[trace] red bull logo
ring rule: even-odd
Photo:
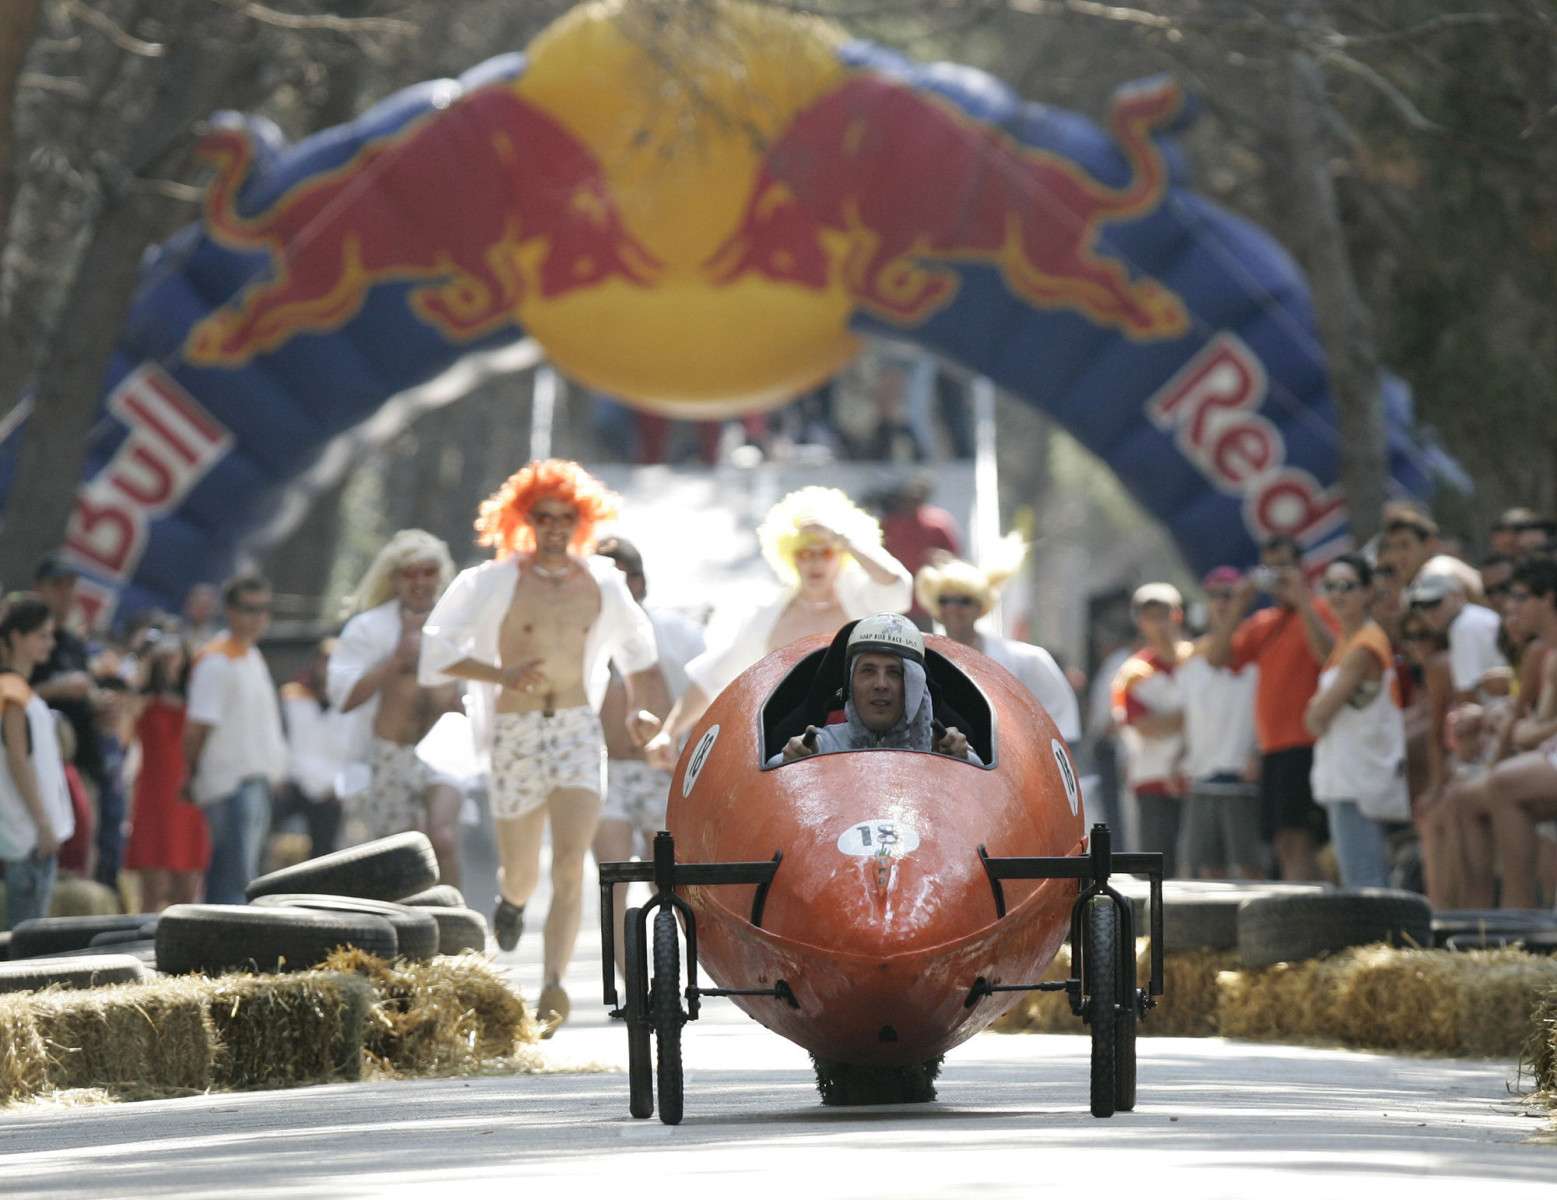
[[[1132,179],[1120,189],[1104,186],[1059,155],[1022,145],[998,128],[976,121],[939,99],[878,75],[862,72],[798,115],[767,154],[737,229],[705,264],[709,279],[724,286],[750,274],[818,291],[831,286],[837,270],[859,306],[896,325],[919,325],[954,300],[961,280],[953,264],[972,261],[997,266],[1010,292],[1036,307],[1072,310],[1137,340],[1175,338],[1190,327],[1184,304],[1174,293],[1151,279],[1132,279],[1122,263],[1100,256],[1096,246],[1102,225],[1138,217],[1158,206],[1167,186],[1167,169],[1150,134],[1180,111],[1183,94],[1170,82],[1121,95],[1111,113],[1111,127],[1132,168]]]
[[[185,356],[200,365],[238,367],[296,335],[335,330],[357,315],[372,287],[385,281],[415,282],[408,301],[418,316],[454,341],[470,341],[514,323],[517,307],[531,295],[549,299],[616,279],[647,288],[663,265],[626,228],[596,155],[553,117],[501,84],[474,91],[451,106],[368,144],[343,166],[293,187],[262,213],[246,217],[238,211],[237,194],[253,164],[253,146],[240,130],[220,130],[205,140],[202,152],[218,166],[204,206],[211,237],[234,250],[268,252],[273,270],[230,303],[195,325],[187,338]]]

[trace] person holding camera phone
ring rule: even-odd
[[[1264,832],[1272,847],[1281,879],[1308,880],[1318,877],[1317,850],[1327,834],[1326,814],[1314,801],[1311,785],[1314,737],[1304,722],[1306,707],[1318,688],[1320,670],[1334,649],[1337,620],[1325,602],[1311,595],[1301,567],[1300,548],[1293,538],[1277,534],[1262,545],[1261,563],[1236,589],[1234,603],[1214,613],[1206,645],[1206,658],[1212,666],[1239,669],[1252,664],[1259,668],[1255,697],[1255,726],[1261,757],[1260,788]],[[1271,606],[1244,616],[1262,591],[1274,601]]]

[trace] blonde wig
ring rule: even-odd
[[[983,566],[979,566],[954,558],[945,558],[922,567],[915,578],[915,593],[918,604],[933,616],[937,614],[939,596],[947,593],[972,596],[978,601],[981,618],[993,609],[997,593],[1007,580],[1019,570],[1028,548],[1021,534],[1013,532],[999,540]]]
[[[383,605],[395,596],[395,572],[401,568],[421,561],[432,561],[438,565],[440,577],[439,592],[447,586],[454,574],[454,563],[446,543],[431,533],[416,528],[396,532],[375,557],[353,593],[346,598],[344,605],[345,615],[349,616]]]
[[[809,485],[790,493],[772,507],[757,530],[759,544],[766,560],[777,576],[787,585],[798,585],[799,577],[795,564],[795,553],[809,540],[808,527],[819,526],[860,546],[880,547],[882,536],[880,526],[876,519],[859,507],[840,489]]]

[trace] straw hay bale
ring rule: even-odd
[[[122,911],[118,894],[113,890],[95,881],[76,877],[61,877],[56,883],[51,893],[48,917],[109,916],[118,914]]]
[[[1539,1002],[1533,1014],[1526,1044],[1522,1052],[1522,1066],[1528,1065],[1537,1089],[1557,1105],[1557,988],[1547,992]]]
[[[1164,961],[1164,994],[1138,1027],[1139,1036],[1214,1036],[1217,1032],[1217,975],[1238,962],[1234,951],[1196,950],[1165,953]],[[1088,1027],[1072,1013],[1065,992],[1029,993],[990,1027],[997,1032],[1084,1033]],[[1138,985],[1145,987],[1150,977],[1150,940],[1141,937],[1136,944],[1136,965]],[[1062,946],[1042,978],[1047,981],[1068,979],[1070,967],[1069,946]]]
[[[333,1080],[361,1079],[363,1045],[376,998],[371,984],[351,974],[317,970],[280,976],[231,975],[200,981],[208,992],[208,1012],[217,1047],[212,1074],[212,1086],[236,1089],[297,1086]]]
[[[1278,1041],[1337,1041],[1337,960],[1308,960],[1255,970],[1223,971],[1218,976],[1217,1028],[1222,1036]]]
[[[151,1089],[160,1094],[205,1089],[209,1084],[214,1049],[203,990],[184,981],[167,979],[145,983],[72,990],[51,989],[36,994],[31,1010],[33,1023],[46,1048],[49,1061],[48,1086],[55,1089],[127,1086]]]
[[[519,1044],[538,1041],[539,1028],[520,999],[486,961],[472,955],[436,958],[427,962],[398,961],[392,964],[357,949],[339,949],[326,960],[324,968],[358,975],[370,981],[377,995],[366,1033],[365,1050],[381,1073],[414,1075],[459,1073],[477,1069],[484,1060],[511,1056]]]
[[[38,1093],[48,1087],[48,1056],[42,1039],[32,1018],[31,997],[21,994],[0,997],[0,1103],[6,1103]]]

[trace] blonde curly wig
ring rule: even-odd
[[[820,527],[859,546],[879,547],[883,535],[876,519],[859,507],[841,490],[822,486],[808,486],[789,493],[771,508],[756,532],[764,557],[775,573],[787,585],[797,585],[799,576],[795,566],[795,553],[808,538],[806,531],[812,527]]]
[[[343,609],[346,616],[366,611],[388,602],[395,594],[394,573],[401,568],[421,561],[432,561],[438,565],[440,576],[439,592],[453,579],[454,564],[446,542],[430,533],[419,529],[407,529],[396,532],[375,557],[353,593],[344,600]]]
[[[918,604],[933,616],[937,614],[939,597],[946,593],[971,595],[978,601],[981,617],[991,611],[1000,588],[1019,570],[1029,547],[1020,533],[1008,533],[997,544],[983,566],[977,566],[962,560],[949,557],[922,567],[915,578],[915,593]]]

